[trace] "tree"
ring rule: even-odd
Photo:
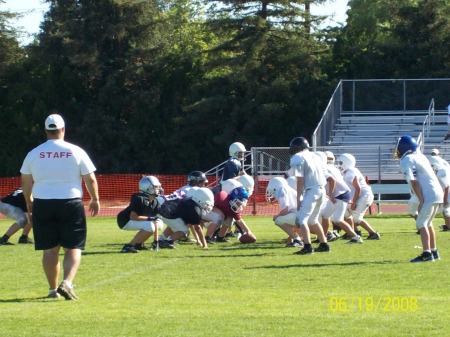
[[[210,13],[206,25],[220,38],[209,52],[204,79],[196,88],[196,92],[186,110],[191,113],[184,118],[192,122],[192,128],[188,131],[194,134],[205,135],[202,124],[195,124],[193,120],[208,121],[207,144],[207,152],[210,148],[223,149],[212,157],[214,164],[225,158],[229,144],[235,141],[242,141],[247,147],[256,146],[286,146],[293,136],[303,135],[309,136],[320,118],[323,108],[321,104],[325,96],[329,96],[329,86],[326,75],[319,69],[323,61],[331,57],[329,46],[320,39],[320,30],[316,29],[322,18],[313,16],[305,11],[304,1],[211,1]],[[197,141],[200,149],[200,143],[204,143],[202,136]]]
[[[336,72],[346,78],[385,78],[446,77],[448,73],[450,28],[449,21],[450,8],[448,0],[397,0],[388,2],[377,0],[350,0],[347,24],[343,29],[341,34],[338,38],[334,50],[334,62],[337,66]]]

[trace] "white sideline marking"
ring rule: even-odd
[[[126,272],[117,275],[111,278],[106,279],[102,281],[88,286],[78,288],[81,290],[86,289],[95,289],[101,287],[110,283],[114,283],[118,280],[143,272],[147,270],[162,266],[176,262],[178,262],[178,259],[171,259],[171,260],[164,262],[159,263],[155,265],[156,264],[151,264],[147,266],[149,267],[144,268],[136,269]]]

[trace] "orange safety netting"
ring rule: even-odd
[[[151,174],[111,174],[107,175],[97,175],[101,206],[100,216],[115,216],[124,208],[128,205],[132,194],[138,192],[138,183],[142,176]],[[278,204],[267,204],[265,198],[265,192],[268,181],[262,180],[256,183],[255,190],[247,206],[244,211],[244,215],[272,215],[278,213],[279,209]],[[158,178],[162,185],[165,194],[169,194],[187,183],[187,175],[153,175]],[[11,177],[9,178],[0,178],[0,195],[1,197],[10,193],[21,187],[20,177]],[[218,183],[215,176],[208,176],[209,183],[209,187],[215,186]],[[83,183],[84,198],[86,207],[89,199],[89,195],[85,189]]]

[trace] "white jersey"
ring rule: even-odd
[[[424,203],[442,203],[443,199],[443,191],[430,163],[424,155],[416,152],[416,153],[409,154],[402,158],[400,162],[400,170],[404,175],[406,180],[410,185],[412,180],[417,181],[420,187],[424,199]]]
[[[81,176],[89,174],[95,171],[96,169],[86,152],[78,146],[67,142],[61,139],[49,140],[29,152],[24,161],[20,171],[23,174],[31,174],[34,181],[32,192],[33,198],[44,199],[69,199],[82,197],[82,189]]]
[[[297,212],[297,192],[289,186],[282,186],[276,190],[274,195],[279,205],[281,210],[285,209],[287,207],[289,213],[293,212]]]
[[[311,152],[307,150],[305,150],[292,156],[290,160],[290,166],[294,169],[294,173],[296,177],[304,177],[304,191],[317,186],[322,187],[326,185],[326,179],[329,175],[325,165],[322,164],[320,157]]]
[[[335,197],[343,194],[347,192],[350,192],[350,189],[344,180],[344,179],[340,171],[332,164],[327,164],[327,169],[330,175],[334,178],[335,182],[335,187],[333,193],[333,197]]]
[[[345,182],[350,189],[352,197],[354,196],[355,192],[355,188],[353,184],[354,179],[356,178],[360,186],[361,191],[360,192],[360,198],[362,197],[373,196],[373,194],[370,186],[367,184],[365,179],[361,172],[355,167],[351,168],[350,168],[343,174],[343,178]]]

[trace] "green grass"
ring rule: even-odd
[[[413,221],[408,217],[394,216],[368,217],[369,221],[382,235],[381,241],[365,241],[363,245],[346,245],[342,239],[331,243],[332,252],[303,256],[292,255],[295,249],[285,248],[281,241],[286,235],[267,217],[248,216],[246,220],[258,238],[258,243],[247,245],[222,243],[203,250],[192,244],[180,244],[177,250],[144,251],[138,254],[120,254],[118,250],[136,234],[119,230],[113,218],[89,218],[88,244],[74,284],[79,301],[51,300],[42,298],[49,291],[41,265],[41,253],[26,245],[0,246],[1,262],[0,285],[0,336],[227,336],[450,336],[449,302],[450,233],[438,233],[438,243],[442,259],[433,263],[410,264],[409,260],[420,253],[420,237],[415,234]],[[0,232],[7,230],[12,221],[0,220]],[[10,240],[17,243],[18,233]],[[443,224],[443,219],[437,219],[435,224]]]

